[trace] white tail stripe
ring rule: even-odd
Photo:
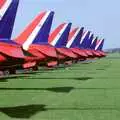
[[[81,45],[88,32],[87,30],[82,37],[80,41],[80,43]]]
[[[74,35],[68,42],[66,46],[67,48],[71,48],[70,47],[74,41],[80,31],[80,28],[79,28]]]
[[[91,43],[92,46],[93,43],[96,39],[96,37],[94,37]]]
[[[45,16],[44,16],[40,22],[32,32],[31,34],[24,43],[23,45],[23,49],[26,50],[28,50],[30,45],[31,45],[33,41],[37,35],[44,24],[44,23],[48,17],[51,12],[49,12],[51,11],[47,12]]]
[[[7,0],[0,10],[0,20],[1,20],[7,10],[12,2],[12,0]]]
[[[67,24],[65,25],[64,26],[61,30],[57,35],[53,41],[52,40],[51,45],[55,46],[57,42],[67,27],[69,25]]]
[[[90,39],[92,35],[92,33],[90,33],[89,38]]]
[[[101,39],[96,46],[95,49],[96,51],[100,45],[101,45],[102,41]]]

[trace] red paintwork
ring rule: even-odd
[[[7,0],[0,0],[0,10],[2,8],[6,1]]]
[[[37,57],[38,57],[38,58],[40,61],[45,59],[47,57],[41,53],[36,49],[31,48],[27,51],[29,52],[33,55]]]
[[[38,57],[35,57],[25,56],[24,61],[26,62],[30,62],[42,60]]]
[[[32,62],[28,62],[22,65],[23,68],[25,69],[33,67],[36,65],[36,61]]]
[[[88,56],[88,55],[85,51],[81,49],[76,47],[77,48],[68,48],[71,49],[73,53],[77,54],[79,57],[77,58],[87,58]],[[78,27],[73,29],[72,29],[70,33],[69,34],[68,41],[72,39],[72,38],[76,33],[79,28]]]
[[[48,62],[47,66],[49,67],[53,67],[57,66],[58,62],[56,61],[50,61],[52,62]]]
[[[87,53],[86,54],[90,57],[94,58],[95,57],[100,57],[104,56],[104,55],[103,51],[101,54],[101,51],[97,51],[89,49],[88,50],[86,49],[82,50]]]
[[[51,43],[55,38],[62,28],[64,27],[66,23],[64,23],[60,25],[49,35],[48,43],[51,44]]]
[[[37,57],[34,57],[34,56],[24,56],[23,52],[21,48],[19,45],[9,44],[7,43],[0,42],[0,52],[8,56],[12,59],[8,62],[8,58],[4,56],[0,55],[0,61],[2,66],[3,65],[3,68],[4,68],[4,65],[6,66],[7,64],[9,66],[14,64],[19,64],[20,65],[21,64],[22,65],[23,64],[23,68],[27,68],[27,67],[30,67],[33,66],[33,63],[35,63],[35,61],[37,61],[41,59]],[[19,62],[19,59],[22,59],[23,61],[20,60]],[[4,65],[2,63],[4,63]],[[13,62],[12,61],[13,61]],[[10,63],[9,63],[10,62]],[[30,64],[29,64],[30,63]]]
[[[7,55],[11,57],[18,58],[24,58],[24,55],[22,50],[20,46],[19,45],[15,45],[6,43],[0,42],[0,52]]]
[[[89,57],[93,57],[94,55],[91,50],[83,49],[83,50],[88,56]]]
[[[84,51],[78,48],[70,48],[73,52],[81,57],[83,57],[87,58],[88,56]]]
[[[74,29],[70,31],[68,39],[68,41],[71,39],[79,28],[74,28]]]
[[[42,62],[46,62],[46,60],[51,61],[57,59],[58,59],[57,56],[56,49],[50,45],[43,45],[34,44],[30,45],[30,46],[28,50],[28,52],[32,54],[34,57],[25,57],[25,61],[28,62],[36,61],[38,63]]]
[[[94,50],[91,50],[95,57],[101,57],[100,53]]]
[[[56,48],[56,49],[59,55],[60,54],[61,54],[65,56],[65,57],[69,57],[73,59],[76,59],[78,56],[71,51],[70,49],[66,48]]]
[[[6,58],[4,56],[0,55],[0,62],[2,62],[6,61]]]
[[[52,58],[56,58],[57,60],[57,55],[56,50],[53,46],[49,45],[46,45],[42,44],[44,45],[36,44],[32,44],[31,46],[30,44],[30,49],[34,49],[37,50],[45,56],[48,57]]]
[[[64,60],[66,57],[67,56],[60,53],[57,54],[59,55],[57,55],[59,60]]]
[[[31,44],[29,47],[28,52],[30,52],[33,56],[37,57],[37,60],[38,58],[40,63],[41,61],[44,62],[44,60],[56,59],[57,57],[57,56],[55,48],[49,45],[45,45],[44,43],[44,45],[38,44]],[[28,38],[36,27],[40,22],[45,15],[47,11],[45,11],[41,13],[40,11],[40,13],[26,28],[18,37],[14,39],[16,42],[22,45],[23,45],[23,44]],[[28,58],[26,58],[27,60],[28,62]]]
[[[101,40],[97,40],[96,45],[98,45]]]
[[[106,55],[106,53],[102,51],[96,51],[102,56],[100,57],[105,57]]]
[[[33,31],[42,19],[46,13],[46,11],[42,12],[43,13],[39,12],[41,13],[32,21],[34,22],[31,22],[21,34],[16,38],[14,40],[18,43],[22,45],[28,38]]]
[[[61,60],[65,60],[67,58],[75,59],[78,58],[78,55],[72,52],[73,51],[69,49],[64,47],[60,47],[62,48],[56,48],[57,52],[58,59]],[[55,38],[63,27],[64,27],[66,23],[63,23],[61,24],[50,34],[49,39],[49,44],[51,44],[51,43]],[[73,35],[75,32],[78,28],[74,31]]]

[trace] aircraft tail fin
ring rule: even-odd
[[[51,27],[54,14],[54,12],[52,11],[46,11],[41,13],[40,13],[26,28],[16,39],[15,37],[15,41],[20,44],[22,44],[24,49],[27,50],[32,43],[35,44],[48,44],[48,40],[49,34]]]
[[[92,42],[94,38],[94,34],[91,33],[89,38],[87,42],[86,43],[86,48],[89,49]]]
[[[79,47],[82,48],[86,49],[87,48],[88,40],[89,42],[90,31],[85,31],[82,36],[81,38]]]
[[[63,23],[61,24],[50,34],[49,39],[49,43],[54,46],[59,47],[61,47],[66,46],[66,45],[68,38],[72,23]]]
[[[96,45],[98,38],[99,37],[95,37],[93,41],[92,42],[91,47],[90,45],[90,49],[94,49],[95,50]]]
[[[78,46],[80,42],[80,38],[81,39],[83,32],[84,28],[83,26],[80,30],[80,28],[76,28],[74,29],[70,32],[68,41],[66,46],[67,48],[74,47],[80,47]]]
[[[95,50],[98,50],[102,51],[102,50],[104,43],[104,39],[100,40],[99,40],[96,45]]]
[[[0,3],[0,39],[3,39],[1,38],[6,39],[10,39],[12,34],[14,24],[16,15],[19,2],[19,0],[1,0]]]

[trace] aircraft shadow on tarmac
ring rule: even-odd
[[[64,107],[66,106],[58,107],[48,107],[47,105],[43,104],[32,104],[30,105],[19,106],[11,107],[2,107],[0,108],[0,112],[1,112],[12,118],[27,119],[31,118],[33,116],[38,113],[47,111],[52,110],[77,110],[81,111],[79,110],[83,111],[88,110],[86,111],[90,110],[94,111],[101,110],[120,110],[120,108],[117,108],[113,106],[114,107],[110,106],[91,106],[81,107],[83,106],[79,107],[81,106],[73,107]]]

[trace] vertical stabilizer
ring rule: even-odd
[[[16,15],[19,2],[19,0],[3,0],[1,1],[0,2],[0,39],[10,39],[12,34],[14,24]]]
[[[54,46],[57,47],[65,47],[68,39],[69,34],[71,27],[72,24],[70,23],[66,24],[68,23],[64,23],[60,25],[51,33],[51,35],[49,37],[49,43]]]
[[[104,39],[101,40],[100,39],[96,45],[95,50],[100,50],[101,52],[104,44]]]
[[[87,48],[87,46],[90,34],[90,31],[85,31],[87,32],[84,32],[81,38],[80,42],[80,46],[78,47],[85,49]]]
[[[52,11],[48,11],[46,12],[47,11],[40,13],[26,28],[15,40],[17,43],[22,44],[24,49],[27,50],[31,44],[48,44],[48,38],[51,27],[54,14],[54,12]]]
[[[95,37],[93,41],[92,42],[91,47],[90,45],[90,49],[94,49],[94,51],[97,43],[98,37]]]
[[[92,42],[94,38],[94,34],[91,33],[89,38],[88,41],[87,43],[86,41],[86,49],[89,49],[91,44],[92,44]]]
[[[82,26],[81,30],[80,28],[76,28],[71,31],[69,35],[69,39],[67,43],[66,47],[69,48],[79,47],[80,40],[82,36],[84,28]]]

